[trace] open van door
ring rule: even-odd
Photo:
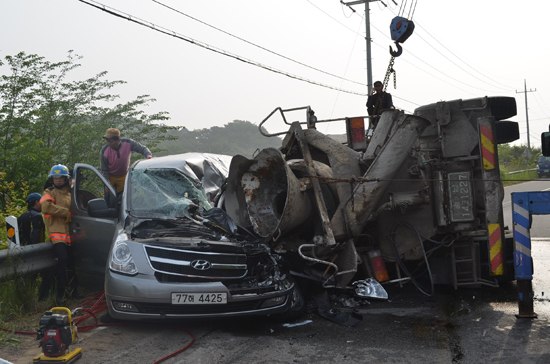
[[[89,201],[96,199],[105,199],[105,191],[109,190],[109,196],[116,196],[114,189],[95,167],[85,164],[75,164],[73,171],[73,183],[71,209],[72,219],[70,226],[72,247],[74,247],[75,267],[78,279],[82,285],[102,289],[105,276],[107,260],[119,217],[91,217],[88,211]],[[118,208],[116,198],[107,198],[111,208]]]

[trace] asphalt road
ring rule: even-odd
[[[295,322],[275,322],[268,319],[251,318],[244,320],[217,320],[169,322],[170,327],[113,327],[99,328],[81,334],[83,357],[76,363],[151,363],[189,343],[191,337],[177,328],[189,329],[196,337],[191,348],[164,363],[224,364],[241,363],[459,363],[550,363],[550,302],[547,297],[550,293],[550,240],[541,239],[550,236],[545,216],[536,216],[533,225],[533,257],[535,261],[534,291],[536,319],[517,319],[515,315],[518,311],[516,286],[511,283],[497,289],[491,288],[439,291],[432,297],[423,296],[411,285],[387,287],[390,298],[388,302],[371,300],[370,304],[357,309],[363,320],[353,327],[345,327],[321,317],[313,309]],[[540,181],[515,186],[505,189],[508,201],[511,192],[518,190],[543,190],[550,182]],[[34,348],[18,354],[16,359],[10,358],[14,363],[30,363],[38,349]],[[505,202],[506,214],[511,222],[510,202]]]

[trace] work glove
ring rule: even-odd
[[[71,221],[71,214],[69,211],[66,217],[65,222],[67,224],[69,224]]]

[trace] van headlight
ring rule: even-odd
[[[138,272],[130,251],[129,247],[127,243],[127,238],[125,234],[121,234],[117,239],[112,249],[110,264],[110,269],[116,272],[131,275],[137,274]]]

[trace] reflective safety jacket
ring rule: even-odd
[[[46,229],[53,244],[59,243],[63,243],[67,245],[71,245],[70,236],[69,224],[65,222],[70,210],[71,200],[71,196],[70,187],[67,185],[61,188],[57,188],[53,186],[44,191],[42,199],[40,200],[42,207]]]

